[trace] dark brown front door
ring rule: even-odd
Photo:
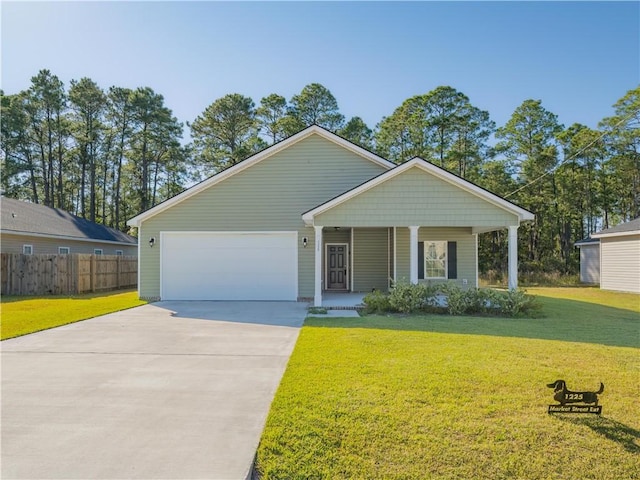
[[[347,290],[347,244],[327,244],[327,290]]]

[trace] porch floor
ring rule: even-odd
[[[363,299],[366,293],[340,292],[328,292],[324,291],[322,295],[322,307],[330,309],[353,309],[363,306]]]

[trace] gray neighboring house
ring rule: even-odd
[[[0,201],[1,210],[0,227],[0,252],[5,253],[40,254],[72,254],[76,253],[137,256],[137,239],[118,230],[77,217],[63,210],[1,196]]]
[[[600,240],[600,289],[640,293],[640,217],[633,220],[591,235],[592,239]]]
[[[599,239],[595,239],[590,237],[576,242],[574,246],[580,248],[580,282],[587,284],[600,284],[600,243]]]
[[[318,126],[314,125],[252,156],[129,220],[128,224],[138,228],[139,248],[139,294],[141,298],[171,300],[313,300],[315,305],[321,305],[324,292],[369,292],[373,289],[386,291],[393,280],[405,280],[412,283],[453,281],[465,288],[478,286],[477,237],[479,233],[503,229],[508,231],[509,287],[517,287],[517,229],[521,222],[533,220],[532,213],[419,157],[397,165]]]

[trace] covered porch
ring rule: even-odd
[[[366,293],[376,290],[387,292],[395,281],[415,283],[424,282],[432,283],[455,282],[462,288],[478,288],[478,278],[477,233],[473,227],[428,227],[412,226],[374,227],[334,227],[314,226],[314,290],[313,305],[320,307],[344,307],[359,304]],[[509,235],[508,261],[509,267],[509,288],[517,289],[517,226],[508,227]]]
[[[464,288],[478,287],[478,264],[477,237],[479,233],[508,229],[508,272],[510,289],[517,288],[518,229],[520,222],[534,219],[532,213],[417,157],[303,214],[302,218],[307,227],[313,228],[314,246],[314,306],[323,306],[323,294],[340,292],[367,293],[374,289],[387,291],[393,281],[424,282],[441,282],[454,281]]]

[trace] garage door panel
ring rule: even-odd
[[[161,268],[162,298],[168,300],[297,300],[297,232],[261,232],[239,233],[201,232],[167,232],[162,235],[161,244]]]

